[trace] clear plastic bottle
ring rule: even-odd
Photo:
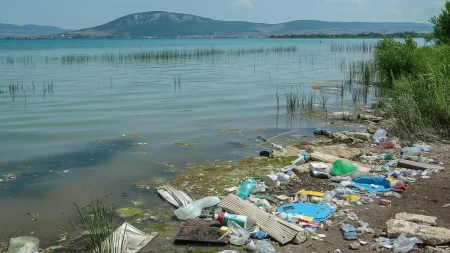
[[[246,179],[241,185],[237,191],[237,193],[236,195],[242,199],[246,199],[250,194],[256,187],[257,183],[255,180],[251,179]]]
[[[220,201],[221,200],[217,197],[206,197],[195,201],[184,207],[181,207],[174,211],[175,216],[180,220],[185,220],[194,219],[201,215],[203,209],[209,207],[211,207],[217,205]]]
[[[375,143],[379,143],[385,139],[387,138],[387,132],[383,129],[378,129],[373,136],[374,137],[372,137]]]
[[[417,147],[406,147],[401,149],[401,155],[404,156],[420,156],[422,153],[422,149]]]

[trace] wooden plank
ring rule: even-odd
[[[296,225],[283,220],[274,215],[267,213],[259,208],[255,205],[247,201],[243,200],[232,194],[230,194],[219,203],[218,205],[224,209],[235,214],[248,216],[248,218],[254,220],[259,227],[273,238],[282,244],[285,244],[293,240],[298,233],[304,229]]]
[[[190,220],[185,222],[179,232],[175,238],[175,243],[180,244],[185,244],[208,245],[227,245],[229,241],[229,237],[225,237],[222,241],[217,240],[221,237],[219,234],[221,224],[217,221],[193,220]]]
[[[314,161],[316,161],[328,163],[333,163],[337,160],[341,160],[353,163],[358,169],[359,171],[366,172],[370,172],[371,170],[371,168],[364,164],[362,164],[358,162],[351,161],[347,159],[341,158],[334,156],[321,153],[317,152],[315,152],[311,154],[311,159]]]
[[[404,160],[400,160],[398,164],[398,167],[410,169],[419,170],[437,169],[444,170],[445,168],[441,166],[423,163],[416,162],[412,161]]]

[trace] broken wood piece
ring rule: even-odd
[[[359,171],[366,172],[370,172],[371,170],[371,168],[367,167],[364,165],[360,163],[348,160],[348,159],[341,158],[334,156],[321,153],[317,152],[313,152],[311,155],[311,159],[314,161],[318,161],[328,163],[333,163],[337,160],[341,160],[353,163],[358,169]]]
[[[398,167],[417,170],[422,170],[435,169],[444,170],[445,168],[441,166],[434,165],[423,163],[416,162],[412,161],[404,160],[400,160],[398,164]]]
[[[210,220],[189,220],[184,223],[181,229],[175,238],[175,243],[180,244],[196,244],[205,245],[203,244],[212,245],[227,245],[229,241],[229,237],[226,237],[221,240],[219,240],[221,236],[219,233],[221,225],[218,221]]]
[[[269,235],[280,243],[285,244],[291,241],[296,237],[299,232],[304,231],[300,226],[290,223],[281,219],[274,215],[267,213],[259,208],[255,205],[247,201],[243,200],[232,194],[230,194],[217,205],[226,210],[235,214],[248,216],[250,219],[254,220],[259,227]]]

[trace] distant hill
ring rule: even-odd
[[[25,36],[29,36],[44,35],[60,33],[68,31],[68,30],[56,27],[50,26],[28,25],[18,26],[20,25],[4,24],[0,23],[0,37],[13,36],[18,36],[16,37]]]
[[[431,24],[396,22],[373,23],[365,22],[330,22],[311,20],[301,20],[277,24],[270,24],[235,21],[222,21],[185,14],[156,11],[154,12],[137,13],[125,16],[105,24],[91,28],[71,32],[65,35],[80,37],[180,37],[213,36],[221,37],[244,36],[264,36],[288,34],[340,34],[381,33],[385,34],[390,33],[410,31],[414,31],[418,33],[430,33],[433,28]]]

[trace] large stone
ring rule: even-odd
[[[404,212],[403,212],[395,215],[395,219],[400,220],[402,220],[416,223],[424,225],[428,225],[435,226],[437,217],[431,216],[420,215],[416,214],[412,214]]]
[[[309,168],[308,164],[304,164],[300,165],[293,169],[293,172],[299,177],[303,176],[308,173],[309,173]]]
[[[392,238],[397,238],[403,233],[410,237],[416,237],[423,241],[425,244],[434,246],[437,245],[448,243],[450,242],[450,229],[440,227],[436,227],[425,225],[420,225],[412,222],[401,220],[392,219],[386,222],[387,228],[387,235]]]
[[[354,242],[353,243],[349,245],[349,248],[352,250],[358,250],[360,247],[360,243],[356,241]]]
[[[303,244],[308,238],[308,232],[306,230],[302,230],[302,232],[301,230],[293,240],[292,243],[296,244],[297,245]]]

